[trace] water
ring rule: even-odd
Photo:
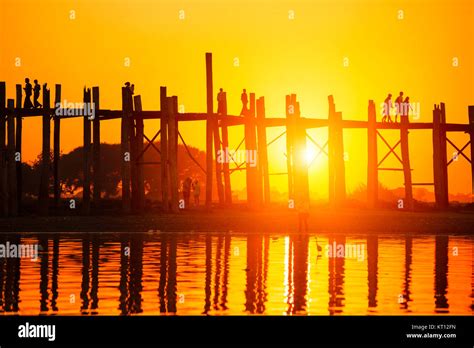
[[[0,312],[5,315],[10,314],[32,315],[42,314],[75,315],[204,315],[236,315],[257,314],[280,315],[408,315],[443,314],[470,315],[474,314],[473,299],[474,277],[473,236],[344,235],[332,234],[283,235],[279,234],[180,233],[94,234],[31,234],[0,235],[0,244],[12,243],[37,244],[41,246],[37,262],[27,258],[0,258]]]

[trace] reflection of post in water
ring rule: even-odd
[[[58,311],[57,303],[58,295],[58,285],[59,263],[59,235],[55,234],[53,238],[53,248],[52,271],[52,280],[51,291],[52,295],[51,304],[51,309],[56,312]]]
[[[328,259],[328,266],[329,272],[328,283],[329,301],[328,306],[329,314],[332,315],[342,313],[345,299],[344,295],[345,257],[345,246],[346,238],[343,236],[338,236],[336,237],[331,237],[328,241],[331,252]]]
[[[306,299],[308,283],[308,258],[309,236],[305,234],[292,237],[294,250],[294,267],[293,276],[294,302],[293,313],[306,312],[307,299]]]
[[[5,267],[6,261],[5,263],[5,258],[0,258],[0,313],[2,313],[5,311],[4,304],[4,293],[5,271]],[[1,236],[0,237],[0,243],[4,245],[5,245],[5,238]]]
[[[403,309],[408,309],[409,302],[411,301],[410,296],[411,292],[410,291],[411,276],[412,254],[412,237],[407,235],[405,238],[405,271],[404,284],[402,293],[403,297],[403,302],[400,303],[400,307]]]
[[[3,308],[5,312],[19,312],[19,293],[20,271],[20,258],[7,258],[2,260],[2,264],[5,268],[0,279],[2,284],[4,283]],[[17,236],[12,236],[14,237],[2,239],[2,243],[6,243],[7,239],[11,244],[17,244],[21,243],[21,239]]]
[[[122,241],[121,246],[121,266],[120,293],[120,306],[121,314],[134,314],[143,312],[141,306],[142,302],[141,291],[142,291],[143,259],[143,241],[141,235],[132,235],[130,239],[129,243]]]
[[[48,312],[48,296],[49,298],[48,290],[48,275],[49,261],[48,238],[44,235],[40,235],[38,239],[39,248],[42,252],[40,259],[40,312]]]
[[[214,282],[214,291],[213,306],[214,310],[219,310],[219,305],[220,285],[220,281],[222,273],[222,256],[223,240],[223,236],[219,235],[217,239],[216,256],[216,262]]]
[[[222,292],[221,300],[220,305],[222,310],[226,310],[228,309],[227,304],[228,288],[229,274],[229,264],[231,245],[231,238],[230,234],[226,234],[225,236],[224,247],[224,269],[223,273]]]
[[[260,234],[251,234],[247,236],[247,270],[245,297],[246,295],[245,310],[252,314],[256,313],[261,314],[265,312],[265,303],[267,299],[266,286],[266,278],[265,265],[269,260],[265,260],[265,256],[268,257],[268,252],[264,252],[264,240],[268,239],[267,235],[265,238]],[[267,242],[265,242],[265,246],[269,246]]]
[[[212,264],[212,239],[211,235],[207,234],[205,240],[205,262],[206,266],[205,287],[205,301],[203,314],[207,314],[209,311],[211,306],[211,302],[210,298],[211,298]]]
[[[368,271],[368,304],[369,310],[377,307],[378,276],[378,235],[372,235],[367,237],[367,249]]]
[[[177,236],[165,234],[161,236],[160,255],[160,277],[158,291],[159,300],[161,313],[176,313],[176,296],[177,286],[176,282],[177,268],[177,261],[176,257],[177,249]]]
[[[81,314],[89,314],[89,309],[91,314],[97,314],[98,302],[99,265],[100,245],[100,238],[96,235],[92,236],[88,235],[83,238],[82,243],[83,252],[82,259],[83,264],[82,269],[81,300],[82,300],[81,309]]]
[[[449,312],[449,306],[447,298],[447,290],[448,282],[447,278],[448,272],[448,250],[449,236],[436,236],[435,255],[435,312],[439,313],[442,312]]]

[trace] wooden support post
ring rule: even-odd
[[[0,216],[7,216],[8,212],[7,189],[7,173],[6,150],[6,86],[5,82],[0,82]]]
[[[177,106],[177,97],[173,96],[168,98],[168,122],[169,149],[168,147],[169,155],[169,173],[170,179],[171,201],[171,211],[175,213],[179,212],[178,181],[177,158],[177,133],[176,124],[177,116],[176,112]]]
[[[270,204],[270,190],[269,175],[268,162],[267,141],[265,121],[265,102],[264,97],[260,97],[257,101],[257,123],[258,145],[258,155],[257,160],[259,164],[260,172],[262,178],[263,184],[264,204]]]
[[[257,162],[256,164],[257,156],[256,129],[255,106],[255,93],[250,93],[250,105],[249,112],[244,116],[245,120],[244,128],[245,136],[246,162],[246,174],[247,200],[250,208],[255,208],[261,204],[261,192],[259,192],[258,182],[259,176]]]
[[[122,108],[121,131],[121,149],[122,163],[121,167],[122,187],[122,209],[124,213],[130,213],[131,209],[130,180],[130,160],[131,162],[129,135],[130,120],[130,115],[129,96],[130,92],[127,87],[122,87]]]
[[[212,53],[206,53],[206,79],[207,109],[206,132],[206,209],[209,210],[212,208],[212,186],[213,182],[212,178],[213,160],[213,127],[212,123],[213,105],[213,84],[212,61]]]
[[[295,106],[292,103],[292,98],[289,94],[286,97],[286,116],[287,120],[286,125],[286,133],[287,165],[288,189],[288,197],[289,201],[295,200],[294,199],[293,169],[292,152],[294,135],[293,124]]]
[[[367,182],[368,208],[374,208],[377,206],[378,198],[378,169],[377,140],[376,117],[376,108],[375,104],[373,100],[369,100],[368,113],[368,126],[367,130],[368,138],[368,159]]]
[[[470,105],[469,107],[468,105],[468,113],[470,129],[469,132],[470,140],[470,144],[471,174],[471,191],[472,195],[471,198],[471,202],[474,202],[474,105]]]
[[[216,178],[216,182],[219,204],[221,206],[223,206],[225,201],[224,192],[224,188],[222,179],[223,163],[219,163],[218,159],[223,156],[219,156],[220,151],[222,150],[218,124],[217,115],[213,114],[212,119],[212,129],[214,142],[215,162]]]
[[[329,104],[329,137],[328,141],[329,151],[329,170],[330,192],[329,190],[330,203],[336,206],[340,205],[344,202],[346,197],[345,182],[345,161],[343,141],[342,116],[342,112],[336,112],[333,96],[328,96]]]
[[[134,96],[134,103],[136,115],[136,148],[137,154],[141,154],[143,151],[144,125],[142,111],[142,106],[141,97],[141,95]],[[138,194],[137,201],[137,208],[138,212],[143,212],[145,205],[144,179],[143,166],[139,163],[143,161],[143,156],[141,160],[137,158],[135,164],[137,168],[137,184]]]
[[[169,187],[168,180],[169,182],[168,169],[168,109],[167,94],[166,87],[161,86],[160,89],[160,102],[161,108],[160,131],[160,149],[161,157],[160,161],[161,163],[160,167],[161,171],[161,179],[162,201],[163,209],[166,213],[169,209]]]
[[[100,117],[99,113],[100,107],[100,98],[99,87],[92,87],[92,99],[94,110],[93,128],[92,132],[93,144],[93,185],[94,189],[93,192],[93,196],[94,204],[96,209],[100,208],[101,195],[102,185],[102,176],[100,142]]]
[[[16,136],[15,145],[16,151],[15,155],[16,171],[17,195],[18,213],[21,214],[22,208],[23,195],[22,174],[22,118],[19,111],[21,109],[22,99],[22,85],[17,83],[16,88],[16,107],[17,111],[15,116],[16,120]]]
[[[300,104],[296,100],[296,96],[292,96],[292,102],[295,107],[295,111],[293,121],[293,130],[294,134],[293,143],[293,164],[294,186],[294,191],[295,203],[299,206],[307,206],[309,203],[308,166],[306,160],[306,129],[301,122]]]
[[[83,122],[83,207],[82,205],[83,214],[88,215],[90,214],[90,187],[91,153],[91,125],[90,116],[84,113]],[[86,109],[91,102],[91,89],[84,89],[84,108]]]
[[[409,155],[408,126],[408,116],[400,116],[400,120],[401,124],[400,130],[401,150],[403,166],[404,177],[405,195],[405,208],[411,211],[414,209],[414,205],[412,189],[412,183],[410,163]]]
[[[129,93],[129,98],[128,105],[130,105],[131,114],[129,119],[130,123],[129,128],[130,132],[129,134],[131,162],[130,172],[131,188],[131,206],[134,213],[138,213],[138,203],[139,199],[138,188],[138,174],[137,157],[138,153],[137,150],[136,123],[136,114],[132,112],[133,110],[133,97],[131,93]]]
[[[434,186],[436,205],[438,209],[446,209],[449,204],[449,199],[446,194],[447,190],[447,178],[444,174],[444,169],[447,165],[445,158],[446,151],[444,150],[444,156],[442,150],[446,148],[442,146],[443,141],[446,142],[445,130],[442,121],[442,112],[439,105],[435,105],[433,112],[433,166]]]
[[[442,167],[443,183],[443,200],[445,201],[446,207],[449,207],[449,191],[448,180],[447,153],[446,118],[445,103],[441,102],[440,104],[441,122],[441,151],[442,163],[445,163]]]
[[[225,202],[228,206],[232,204],[232,195],[230,175],[229,160],[226,154],[222,169],[224,178],[224,186]],[[229,149],[228,130],[227,121],[223,120],[221,124],[222,136],[222,150],[227,154]],[[223,105],[223,115],[227,115],[227,107],[226,92],[223,92],[223,100],[224,98]]]
[[[7,164],[8,168],[7,172],[8,190],[8,210],[9,216],[17,216],[18,212],[16,172],[15,153],[15,117],[14,102],[13,98],[8,100],[7,131]]]
[[[58,209],[61,195],[61,187],[59,173],[60,147],[60,116],[55,113],[53,117],[54,130],[53,139],[53,167],[54,189],[54,205],[55,209]],[[55,88],[55,109],[60,108],[61,104],[61,85],[56,83]]]
[[[44,84],[43,87],[43,108],[44,112],[42,118],[42,163],[41,178],[39,196],[39,210],[41,215],[48,215],[49,211],[49,185],[50,163],[50,91]]]

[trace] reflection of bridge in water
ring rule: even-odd
[[[296,94],[286,95],[286,118],[266,118],[264,97],[256,98],[255,93],[250,93],[248,112],[243,117],[228,115],[225,91],[218,113],[214,112],[214,96],[212,64],[212,53],[206,53],[207,113],[179,113],[177,96],[167,96],[167,87],[161,87],[160,94],[161,109],[157,111],[142,110],[141,95],[133,96],[130,88],[122,87],[122,110],[109,110],[101,107],[99,88],[84,89],[84,103],[94,105],[94,118],[81,114],[81,110],[72,109],[71,115],[56,116],[61,100],[61,85],[55,85],[54,107],[51,107],[49,88],[43,86],[43,109],[22,109],[22,85],[16,85],[16,99],[6,99],[6,83],[0,81],[0,214],[14,216],[21,210],[23,197],[21,163],[23,117],[42,116],[42,165],[38,199],[41,214],[49,214],[50,169],[52,157],[54,205],[58,209],[61,195],[60,174],[60,124],[72,117],[83,117],[83,213],[90,214],[91,203],[99,210],[103,183],[101,163],[101,123],[113,119],[121,120],[121,160],[122,204],[124,212],[142,212],[145,205],[143,166],[156,165],[160,167],[162,210],[179,212],[177,157],[179,139],[191,157],[206,177],[206,207],[211,208],[214,183],[216,188],[219,205],[224,206],[232,204],[231,173],[246,170],[247,199],[250,206],[259,207],[270,202],[270,175],[287,174],[289,198],[297,203],[309,200],[308,164],[305,157],[308,140],[321,154],[328,156],[329,184],[329,201],[336,206],[346,200],[343,129],[366,129],[368,142],[367,185],[369,206],[376,207],[378,199],[378,171],[399,171],[403,173],[405,189],[405,209],[412,210],[414,205],[412,190],[413,185],[433,186],[437,207],[443,209],[449,206],[448,179],[447,167],[456,159],[447,159],[448,144],[471,164],[471,173],[474,173],[472,161],[474,149],[471,145],[469,157],[466,149],[474,140],[474,106],[469,106],[469,124],[447,123],[444,102],[434,106],[432,122],[409,122],[408,116],[401,116],[401,123],[383,123],[376,120],[375,101],[369,100],[367,121],[344,120],[336,108],[333,96],[329,96],[329,113],[327,119],[321,119],[302,117]],[[432,130],[433,182],[412,182],[408,133],[413,130]],[[179,123],[187,121],[206,121],[206,159],[205,168],[192,156],[179,130]],[[245,135],[237,148],[245,143],[245,150],[258,154],[258,166],[243,162],[238,164],[232,157],[233,169],[228,161],[218,161],[218,152],[229,148],[229,127],[243,126]],[[287,171],[283,173],[268,173],[268,147],[282,135],[286,135],[286,153]],[[328,128],[328,141],[321,145],[307,134],[307,129]],[[448,132],[468,133],[470,141],[462,147],[458,146],[447,137]],[[160,129],[153,137],[145,133],[146,120],[160,120]],[[400,140],[392,146],[381,133],[384,129],[399,132]],[[148,149],[157,151],[161,157],[159,162],[144,162],[144,154]],[[283,132],[273,140],[267,142],[267,128],[284,127]],[[393,168],[381,166],[390,154],[400,162],[401,167]],[[379,160],[378,138],[388,149],[387,153]],[[54,124],[53,141],[53,157],[50,152],[51,118]],[[160,148],[153,143],[159,136]],[[400,147],[400,156],[396,151]]]
[[[452,236],[390,238],[374,236],[353,238],[337,235],[318,240],[321,245],[336,243],[340,246],[355,240],[366,245],[367,253],[363,262],[341,258],[328,258],[324,250],[318,258],[314,236],[308,235],[272,236],[268,234],[250,234],[246,236],[227,234],[178,234],[164,233],[154,236],[141,234],[116,236],[92,234],[70,237],[59,235],[0,236],[0,243],[38,243],[42,249],[39,262],[16,258],[0,259],[0,311],[4,313],[36,314],[41,313],[78,314],[216,314],[220,313],[237,314],[364,314],[368,313],[389,314],[418,314],[437,313],[472,314],[473,308],[472,238]],[[82,248],[82,256],[78,257],[77,247]],[[433,279],[431,286],[427,286],[426,279]]]

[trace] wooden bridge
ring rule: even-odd
[[[444,210],[449,206],[448,181],[448,166],[453,162],[447,158],[447,143],[453,146],[458,154],[470,162],[474,189],[473,145],[468,156],[464,153],[474,139],[474,105],[468,108],[469,124],[447,123],[444,102],[434,106],[432,123],[409,122],[408,117],[402,115],[400,123],[384,123],[376,121],[376,107],[374,101],[369,100],[367,121],[343,120],[341,112],[336,111],[333,96],[328,96],[329,112],[327,120],[301,116],[299,104],[295,94],[286,95],[286,117],[266,118],[264,97],[256,98],[255,93],[250,93],[249,112],[243,116],[228,115],[224,99],[224,112],[214,113],[214,95],[212,65],[212,53],[206,53],[206,73],[207,107],[206,113],[179,113],[177,96],[167,96],[166,86],[160,88],[160,111],[142,111],[141,95],[134,95],[128,87],[122,87],[122,110],[101,109],[99,87],[84,90],[83,102],[94,106],[95,118],[82,114],[80,109],[72,110],[74,115],[58,115],[58,107],[61,103],[61,85],[55,85],[54,107],[51,107],[50,90],[43,86],[43,107],[39,109],[22,109],[22,85],[16,84],[16,99],[6,99],[6,82],[0,82],[0,216],[17,216],[21,210],[23,197],[21,163],[22,139],[22,125],[24,117],[42,117],[42,164],[38,198],[40,214],[48,215],[50,210],[50,171],[52,159],[53,191],[53,207],[59,207],[61,195],[59,177],[60,145],[60,123],[71,117],[83,117],[83,214],[90,214],[91,200],[100,208],[102,180],[102,173],[100,157],[100,135],[101,122],[113,119],[121,119],[121,151],[123,158],[121,165],[122,193],[122,207],[124,213],[144,211],[145,199],[143,165],[159,165],[162,187],[161,193],[164,211],[179,212],[177,156],[178,143],[180,139],[187,150],[186,144],[179,131],[179,123],[185,121],[206,121],[206,165],[204,169],[196,162],[206,176],[206,208],[211,209],[214,171],[219,205],[228,206],[232,204],[231,175],[236,170],[246,170],[247,201],[250,207],[258,208],[270,203],[270,178],[267,149],[275,140],[286,134],[286,156],[289,198],[297,205],[309,200],[308,165],[305,158],[306,142],[310,139],[319,149],[319,154],[328,155],[329,181],[329,201],[334,207],[343,204],[346,196],[343,129],[358,128],[367,129],[368,145],[368,161],[367,190],[369,207],[376,207],[378,199],[378,171],[403,171],[405,191],[404,209],[412,210],[414,205],[412,190],[413,185],[433,185],[437,207]],[[432,152],[434,183],[412,183],[409,153],[409,130],[431,129],[433,136]],[[232,169],[228,161],[218,162],[218,151],[227,149],[229,127],[243,125],[245,136],[239,147],[245,142],[245,149],[257,152],[257,166],[251,166],[245,163],[236,163]],[[328,127],[328,141],[321,146],[307,134],[307,129]],[[471,140],[461,148],[446,137],[449,132],[461,132],[469,134]],[[151,137],[145,135],[144,120],[160,119],[160,130]],[[394,145],[390,145],[380,132],[385,129],[400,131],[400,140]],[[143,154],[151,147],[160,153],[160,162],[143,162]],[[400,161],[401,168],[389,168],[380,166],[391,153]],[[268,142],[266,129],[270,127],[285,127],[285,132]],[[388,149],[387,153],[379,160],[377,138],[381,139]],[[53,124],[53,154],[50,153],[51,120]],[[159,136],[160,142],[159,149],[154,142]],[[394,150],[401,147],[401,156]]]

